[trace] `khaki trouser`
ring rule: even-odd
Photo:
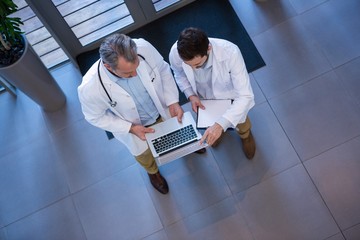
[[[245,139],[249,136],[251,128],[251,123],[249,118],[247,116],[246,119],[244,123],[240,123],[236,125],[235,129],[240,136],[241,139]],[[223,133],[216,141],[212,146],[215,147],[219,144],[223,135]]]
[[[137,156],[135,156],[135,158],[140,165],[150,174],[154,174],[158,172],[158,167],[152,154],[149,148],[148,147],[146,151],[141,154]]]
[[[249,118],[247,116],[246,119],[244,123],[240,123],[236,125],[236,128],[235,128],[237,132],[240,136],[241,139],[247,139],[245,138],[249,137],[250,132],[251,128],[251,123]]]
[[[152,154],[149,148],[147,148],[144,152],[137,156],[134,156],[137,162],[150,174],[154,174],[158,172],[158,167]],[[161,122],[162,122],[162,119],[160,117],[154,124]]]

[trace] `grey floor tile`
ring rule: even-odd
[[[335,73],[331,71],[299,87],[294,89],[279,97],[269,101],[280,122],[302,160],[305,160],[315,156],[360,134],[360,112],[358,106],[344,88]]]
[[[160,171],[167,181],[169,185],[169,195],[163,195],[157,192],[151,185],[145,172],[141,169],[142,174],[159,215],[164,225],[167,226],[183,218],[191,215],[218,202],[231,195],[230,191],[214,159],[210,150],[203,154],[198,154],[194,153],[181,158],[160,167]]]
[[[323,198],[341,229],[343,230],[360,223],[360,193],[359,189],[360,183],[360,163],[359,159],[360,153],[360,137],[359,137],[330,150],[320,155],[305,162],[305,166]]]
[[[296,11],[299,14],[309,10],[329,0],[289,0],[292,5]]]
[[[135,163],[135,159],[126,148],[125,146],[115,139],[109,140],[108,139],[104,131],[97,128],[91,125],[84,120],[81,120],[52,135],[56,150],[65,167],[66,172],[71,192],[76,192],[83,188],[115,173],[120,170],[125,168]]]
[[[335,235],[325,239],[326,240],[345,240],[345,239],[342,234],[343,233],[339,233]]]
[[[290,239],[294,240],[315,239],[324,239],[334,235],[340,231],[337,226],[304,168],[301,163],[298,165],[251,188],[238,194],[237,199],[240,209],[244,212],[245,218],[249,225],[252,232],[256,240],[267,240]]]
[[[5,228],[0,228],[0,240],[7,240],[5,233]]]
[[[359,95],[360,89],[360,57],[359,57],[348,63],[343,65],[336,69],[335,70],[335,71],[338,76],[342,81],[343,82],[346,89],[351,95],[358,103],[360,106],[360,93]]]
[[[250,80],[254,95],[256,105],[258,105],[264,102],[266,102],[266,99],[259,86],[252,74],[250,74]]]
[[[50,133],[53,133],[68,126],[77,121],[84,119],[79,101],[77,92],[77,88],[81,81],[82,76],[80,75],[79,70],[75,68],[72,64],[68,63],[60,67],[59,67],[52,71],[52,74],[56,80],[66,96],[66,104],[63,108],[58,111],[52,112],[43,112],[44,118]]]
[[[142,239],[143,240],[167,240],[169,239],[166,234],[165,230],[160,230],[162,231],[159,231],[153,234]]]
[[[345,240],[345,239],[342,233],[339,233],[335,235],[325,239],[323,240]]]
[[[241,0],[243,1],[230,0],[231,4],[251,37],[253,37],[273,27],[286,20],[296,16],[296,12],[288,0],[275,1],[271,0],[266,1],[262,2],[257,2],[253,0]]]
[[[6,227],[6,229],[8,240],[36,240],[62,240],[66,239],[71,240],[81,240],[86,238],[72,201],[71,198],[67,198],[42,210]]]
[[[73,196],[74,202],[86,235],[88,240],[103,239],[109,240],[114,239],[139,239],[145,237],[162,229],[162,225],[142,178],[136,166],[131,166],[94,185],[77,193]]]
[[[44,120],[41,114],[41,109],[36,103],[32,101],[24,94],[18,90],[18,93],[16,99],[7,93],[0,93],[0,107],[1,111],[0,118],[0,130],[1,134],[0,139],[0,150],[1,154],[6,154],[12,151],[17,151],[20,146],[23,146],[36,139],[48,134]]]
[[[346,240],[356,240],[360,239],[360,224],[359,224],[355,226],[350,228],[345,231],[344,230],[344,235],[346,238]]]
[[[328,71],[331,70],[331,66],[317,44],[306,31],[298,17],[295,17],[255,37],[254,41],[263,58],[267,65],[252,73],[267,98],[268,99],[278,95]]]
[[[189,240],[193,239],[195,240],[199,239],[216,240],[220,239],[225,240],[231,240],[235,239],[240,240],[247,240],[254,239],[241,213],[237,207],[233,197],[230,197],[187,218],[185,218],[178,222],[166,228],[166,232],[169,239],[174,240],[181,240],[185,239]]]
[[[359,15],[360,3],[358,0],[350,0],[344,1],[330,0],[307,12],[300,16],[300,17],[306,28],[310,31],[312,38],[318,42],[320,47],[325,53],[334,68],[360,56],[360,13]]]
[[[252,123],[252,130],[255,140],[257,149],[253,160],[248,160],[243,153],[241,139],[235,131],[229,130],[225,133],[221,142],[217,147],[212,149],[216,160],[233,193],[244,190],[274,175],[299,163],[300,161],[289,141],[270,108],[268,104],[265,103],[255,107],[251,110],[249,115]]]
[[[0,226],[7,225],[44,207],[68,195],[69,191],[64,172],[62,167],[50,142],[49,135],[28,143],[23,146],[18,148],[17,151],[0,157]]]

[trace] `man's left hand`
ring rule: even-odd
[[[176,115],[178,122],[180,122],[181,124],[183,115],[184,112],[182,108],[179,104],[180,103],[174,103],[169,106],[169,110],[171,117],[175,117]]]

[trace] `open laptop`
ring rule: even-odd
[[[155,129],[155,133],[147,133],[145,136],[150,149],[159,167],[160,166],[179,158],[194,152],[202,148],[207,147],[207,143],[200,144],[199,141],[202,136],[198,130],[197,130],[195,121],[190,112],[185,112],[183,116],[182,123],[179,123],[176,117],[171,118],[163,122],[151,126],[151,128]]]

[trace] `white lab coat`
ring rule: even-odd
[[[139,115],[134,101],[130,95],[122,88],[108,77],[104,66],[100,63],[100,75],[105,87],[113,101],[117,103],[115,107],[111,107],[110,102],[99,80],[98,73],[98,62],[97,60],[84,76],[81,84],[78,88],[78,94],[84,116],[89,123],[99,128],[113,133],[114,137],[127,146],[130,152],[136,156],[144,152],[148,147],[147,143],[133,134],[129,133],[130,128],[132,124],[141,124]],[[179,97],[178,90],[169,66],[163,59],[157,50],[148,42],[143,39],[133,39],[137,46],[138,53],[145,58],[146,62],[139,56],[140,64],[136,71],[149,94],[162,118],[166,119],[170,117],[168,106],[179,101]],[[152,82],[153,76],[155,78]]]
[[[250,84],[249,77],[240,49],[234,44],[223,39],[209,38],[210,43],[212,47],[213,56],[212,77],[212,87],[214,95],[216,99],[233,99],[234,101],[230,108],[224,113],[223,117],[231,123],[231,127],[235,127],[239,123],[244,123],[249,110],[255,105],[253,92]],[[189,87],[191,87],[196,94],[197,92],[193,69],[189,65],[185,64],[178,54],[177,47],[177,41],[170,50],[169,59],[171,67],[174,73],[175,79],[181,91],[183,91]]]

